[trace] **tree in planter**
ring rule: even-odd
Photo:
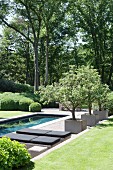
[[[40,89],[41,101],[51,102],[52,101],[58,101],[60,103],[69,110],[72,114],[72,119],[76,120],[75,115],[75,110],[77,106],[81,105],[81,104],[83,100],[82,94],[83,94],[82,90],[84,90],[80,87],[79,82],[77,78],[77,75],[75,71],[75,67],[71,67],[70,71],[64,74],[64,77],[61,79],[60,80],[58,84],[53,85],[49,86],[51,85],[46,86],[46,88],[42,87]]]
[[[113,92],[109,92],[107,97],[108,97],[106,105],[107,105],[107,109],[109,110],[109,116],[113,115]]]
[[[84,98],[84,100],[88,106],[89,110],[89,114],[91,115],[92,104],[95,100],[97,95],[97,93],[100,83],[100,76],[98,74],[97,70],[89,67],[90,66],[83,66],[77,70],[77,81],[78,81],[80,86],[82,90],[81,90],[83,94],[82,95],[83,99],[82,97],[82,101]]]
[[[105,84],[105,85],[100,83],[97,90],[96,96],[96,100],[98,104],[98,107],[99,111],[103,111],[102,110],[105,106],[107,101],[108,95],[108,94],[110,91],[109,87],[107,87],[109,86]]]

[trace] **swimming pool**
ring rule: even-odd
[[[59,115],[61,116],[55,115],[57,116],[53,115],[36,115],[38,116],[33,115],[35,116],[30,116],[21,118],[17,118],[16,120],[16,118],[11,120],[11,119],[5,121],[1,121],[0,124],[0,136],[2,136],[8,133],[14,132],[21,129],[30,127],[38,125],[44,123],[54,120],[58,119],[62,117],[65,117],[63,116]]]

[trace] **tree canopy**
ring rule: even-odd
[[[113,9],[113,0],[89,0],[91,1],[83,0],[58,0],[55,2],[52,0],[45,1],[47,0],[32,1],[30,0],[7,0],[3,1],[0,1],[0,23],[3,28],[3,32],[0,38],[1,42],[0,43],[0,61],[1,59],[0,75],[4,78],[22,83],[26,83],[34,86],[34,91],[38,90],[39,85],[48,85],[59,81],[63,73],[69,71],[69,65],[73,65],[77,68],[83,65],[89,65],[94,67],[98,72],[101,78],[101,82],[108,84],[112,89],[113,77]]]

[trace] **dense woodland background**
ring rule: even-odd
[[[0,0],[0,23],[3,28],[3,32],[0,36],[0,79],[12,80],[17,83],[28,84],[35,87],[34,90],[38,90],[39,85],[45,85],[54,83],[59,81],[63,73],[69,70],[69,65],[74,65],[78,68],[83,65],[90,65],[97,69],[101,77],[102,83],[107,83],[112,90],[113,78],[113,0],[56,0],[58,1],[50,0]]]

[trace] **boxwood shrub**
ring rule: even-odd
[[[14,110],[18,110],[19,106],[19,101],[12,99],[8,97],[6,97],[0,100],[0,110],[8,110],[6,111]]]
[[[24,98],[20,100],[19,103],[19,110],[24,111],[29,111],[29,105],[34,102],[32,99]]]
[[[27,150],[28,149],[26,149],[24,144],[20,144],[19,142],[15,141],[11,141],[10,138],[5,137],[1,137],[3,138],[0,138],[0,169],[3,170],[8,170],[17,169],[18,167],[25,166],[28,164],[30,164],[30,161],[31,157]]]
[[[34,102],[30,104],[29,109],[30,112],[36,112],[41,111],[41,104],[38,103],[38,102]]]

